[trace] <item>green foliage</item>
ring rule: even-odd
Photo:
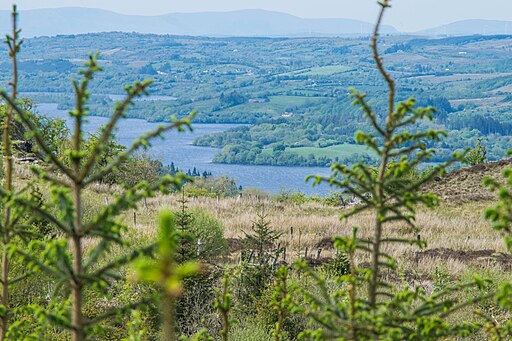
[[[230,339],[234,340],[255,341],[268,341],[273,339],[272,333],[267,330],[266,326],[262,326],[252,322],[247,323],[242,325],[235,325],[232,329],[230,335]]]
[[[379,2],[382,8],[372,41],[373,57],[378,69],[388,86],[388,111],[384,119],[374,111],[364,95],[352,89],[354,104],[360,107],[373,128],[373,132],[357,132],[356,141],[367,146],[378,155],[380,162],[377,169],[361,162],[351,167],[338,164],[332,165],[333,175],[327,178],[317,177],[315,183],[326,182],[358,198],[362,203],[343,215],[343,219],[365,211],[374,215],[373,235],[366,239],[359,238],[355,227],[352,237],[338,237],[335,242],[338,249],[347,255],[349,271],[337,278],[342,288],[331,295],[326,285],[326,280],[302,263],[297,265],[317,284],[319,295],[305,288],[306,306],[304,310],[318,328],[305,331],[302,335],[317,340],[329,338],[357,340],[364,339],[409,340],[422,340],[440,338],[451,335],[468,336],[479,326],[467,323],[452,325],[445,320],[450,313],[459,308],[456,301],[450,298],[450,294],[468,287],[483,287],[486,282],[479,279],[467,284],[449,286],[431,296],[420,288],[395,288],[383,278],[382,272],[396,270],[396,260],[382,251],[386,245],[405,244],[424,246],[425,242],[414,237],[418,229],[415,223],[416,205],[431,207],[438,202],[434,195],[420,192],[421,186],[437,174],[444,172],[446,164],[437,167],[423,177],[410,176],[411,172],[420,164],[430,159],[434,151],[428,148],[429,141],[438,141],[447,134],[441,131],[430,130],[409,132],[407,129],[415,126],[424,119],[432,120],[433,108],[416,108],[414,98],[395,104],[395,82],[385,69],[378,51],[378,30],[386,8],[390,7],[390,1]],[[391,223],[400,223],[410,229],[408,235],[396,237],[388,235],[387,226]],[[364,252],[369,256],[371,264],[366,270],[356,267],[354,259],[356,252]],[[473,300],[462,305],[472,304]],[[361,294],[365,288],[366,295]]]
[[[434,270],[433,279],[433,291],[436,292],[442,291],[454,285],[454,283],[450,275],[444,268],[440,267],[436,267]]]
[[[17,275],[11,270],[18,260],[13,256],[12,248],[21,246],[25,249],[27,239],[33,237],[34,229],[25,227],[36,221],[27,209],[14,203],[13,197],[18,197],[34,205],[40,204],[39,197],[30,184],[21,188],[16,188],[13,157],[13,139],[22,135],[20,128],[16,122],[15,109],[12,105],[2,105],[0,109],[3,128],[2,135],[2,159],[2,172],[3,179],[0,189],[0,207],[2,211],[2,218],[0,222],[0,255],[1,259],[0,282],[0,339],[4,340],[9,335],[15,339],[18,335],[18,331],[27,325],[21,321],[13,321],[12,317],[18,313],[11,297],[14,285],[32,275],[31,271]],[[7,95],[5,91],[0,89],[0,95],[9,103],[19,102],[17,98],[18,85],[17,58],[22,42],[19,37],[20,31],[17,26],[17,19],[18,15],[16,6],[13,6],[12,19],[12,34],[5,37],[9,56],[12,61],[12,81],[9,83],[12,89],[11,94]],[[19,105],[27,106],[23,100]],[[33,336],[40,328],[35,328]]]
[[[478,138],[476,143],[475,146],[468,151],[462,161],[470,166],[472,166],[484,163],[487,157],[487,151],[486,147],[482,145],[482,139]]]
[[[131,314],[131,320],[127,324],[128,333],[128,337],[121,341],[141,341],[145,340],[146,333],[147,333],[140,311],[134,310]]]
[[[244,245],[253,251],[238,266],[226,268],[222,281],[214,261],[227,247],[221,222],[205,210],[188,209],[184,191],[178,213],[163,212],[160,217],[158,242],[154,245],[138,239],[130,243],[126,237],[122,214],[137,208],[140,201],[157,193],[174,191],[191,179],[175,171],[161,178],[162,165],[138,152],[167,130],[190,128],[190,118],[177,120],[147,134],[127,148],[116,143],[112,133],[117,123],[137,98],[146,92],[149,82],[138,83],[126,88],[126,98],[117,104],[109,123],[95,135],[85,138],[82,125],[88,114],[89,85],[99,70],[96,56],[90,57],[79,81],[73,81],[76,106],[70,114],[75,120],[72,133],[60,120],[52,120],[34,113],[30,102],[16,99],[17,76],[15,71],[12,95],[0,90],[4,103],[0,107],[3,123],[4,180],[0,189],[0,205],[4,216],[0,225],[2,262],[0,315],[3,339],[95,339],[145,340],[157,338],[154,325],[160,323],[162,340],[175,340],[177,333],[186,332],[181,340],[215,340],[210,330],[221,326],[218,336],[225,340],[286,340],[301,337],[315,340],[336,339],[361,340],[425,340],[474,337],[484,330],[491,339],[508,339],[512,333],[512,322],[501,322],[481,311],[477,313],[484,323],[454,323],[450,319],[452,312],[478,305],[483,308],[491,304],[508,313],[512,313],[512,285],[506,284],[495,290],[480,278],[461,284],[452,280],[452,276],[439,266],[433,274],[434,289],[431,294],[419,287],[395,287],[387,279],[397,272],[396,260],[382,251],[398,243],[424,247],[426,242],[416,237],[419,228],[415,222],[416,206],[433,207],[438,198],[422,191],[422,185],[445,170],[447,163],[421,172],[419,165],[435,158],[432,146],[439,145],[445,134],[441,131],[423,129],[431,125],[421,122],[433,119],[433,108],[417,108],[414,98],[395,104],[395,83],[383,65],[377,49],[378,28],[389,1],[382,1],[382,10],[373,39],[374,60],[389,89],[387,115],[377,114],[382,105],[371,106],[365,95],[353,90],[354,103],[361,107],[373,132],[359,132],[351,142],[361,143],[380,159],[377,169],[367,158],[349,168],[347,160],[338,158],[330,178],[316,177],[316,182],[328,182],[338,188],[325,202],[337,205],[346,194],[356,197],[361,203],[345,214],[344,218],[363,212],[374,215],[373,233],[363,240],[354,228],[352,236],[335,238],[337,256],[322,268],[325,278],[302,261],[296,264],[298,280],[287,266],[274,272],[281,249],[279,242],[281,235],[273,229],[263,209],[245,236]],[[507,247],[512,251],[511,213],[512,201],[512,170],[506,170],[506,184],[489,179],[485,182],[500,195],[498,204],[485,212],[494,228],[505,236]],[[45,163],[33,168],[35,177],[26,188],[14,188],[11,143],[25,134]],[[231,179],[200,178],[186,186],[190,195],[233,196],[240,192]],[[96,182],[124,184],[111,203],[100,207],[85,190]],[[324,148],[341,141],[317,140],[318,145],[309,145],[322,131],[322,120],[314,116],[298,133],[307,135],[303,148]],[[324,65],[281,76],[327,77],[338,72],[348,72],[352,69],[343,65]],[[246,150],[262,162],[265,148],[285,158],[291,142],[268,141],[268,149],[256,142]],[[479,163],[485,161],[486,149],[479,141],[464,160]],[[224,106],[248,105],[246,97],[234,92],[220,100]],[[312,200],[301,193],[284,193],[278,199],[299,205]],[[15,24],[13,36],[6,38],[14,65],[20,48]],[[428,98],[427,103],[439,103],[445,115],[453,110],[446,98]],[[128,281],[128,265],[133,262],[140,282]],[[403,226],[399,237],[390,236],[391,224]],[[412,50],[417,42],[388,49],[391,54],[400,49]],[[159,292],[161,317],[156,313],[155,291]],[[147,64],[140,72],[156,73],[153,64]],[[460,301],[459,292],[470,292],[471,299]],[[358,267],[358,259],[370,259],[369,266]],[[175,66],[168,63],[159,68],[171,73]],[[196,259],[206,260],[210,266],[201,268]],[[301,286],[298,293],[290,283],[291,279]],[[313,165],[317,160],[306,155],[307,163]],[[310,326],[305,328],[303,318],[310,318]],[[336,54],[346,54],[346,49],[338,48]],[[185,78],[191,80],[196,76],[187,72]],[[47,64],[31,67],[46,70]],[[284,119],[275,125],[291,124]],[[70,67],[64,61],[55,65]],[[273,134],[283,127],[272,127]],[[241,321],[235,326],[233,315]],[[333,136],[340,131],[330,128]],[[145,304],[148,311],[138,309]]]
[[[270,277],[266,282],[266,286],[261,295],[254,300],[254,306],[252,313],[247,318],[242,315],[240,319],[246,323],[254,324],[271,332],[272,336],[268,339],[276,339],[276,333],[281,340],[297,340],[298,336],[308,325],[308,320],[306,316],[302,314],[296,314],[296,303],[300,298],[300,293],[296,288],[308,286],[310,284],[298,275],[293,269],[283,265],[276,270],[272,272]],[[286,270],[286,280],[284,272]],[[240,304],[246,304],[244,301]]]
[[[219,325],[219,315],[214,306],[216,297],[215,292],[224,274],[222,269],[207,265],[201,268],[201,272],[184,280],[183,287],[184,289],[182,295],[176,300],[176,319],[177,329],[181,335],[188,336],[195,335],[197,331],[208,327],[212,333],[216,331],[211,327]]]
[[[192,223],[189,232],[193,237],[196,244],[197,251],[197,255],[199,259],[207,260],[225,253],[228,249],[228,245],[226,240],[224,237],[224,229],[221,222],[207,211],[203,209],[196,208],[191,210],[192,218]]]
[[[176,220],[176,225],[180,232],[180,238],[179,242],[177,246],[177,253],[179,257],[178,261],[181,262],[187,261],[196,258],[197,251],[194,248],[196,240],[191,234],[190,231],[193,221],[193,216],[188,209],[187,205],[188,201],[185,195],[185,187],[183,187],[181,191],[182,197],[178,201],[180,205],[180,209],[175,212]]]
[[[224,93],[221,93],[219,100],[221,104],[221,105],[230,107],[233,106],[239,105],[244,103],[248,100],[243,95],[236,91],[234,91],[225,96]]]
[[[257,214],[258,219],[253,223],[249,231],[245,233],[244,243],[246,247],[254,252],[254,256],[252,261],[260,266],[270,265],[273,259],[275,259],[282,251],[278,246],[276,250],[276,243],[282,234],[274,230],[270,222],[263,206],[259,210]]]
[[[499,199],[495,206],[487,209],[484,214],[485,218],[491,222],[493,228],[504,236],[505,244],[508,251],[512,253],[512,169],[506,168],[503,172],[504,183],[496,179],[488,178],[484,179],[484,183],[492,191],[497,192]],[[486,321],[486,328],[493,339],[500,340],[512,337],[512,323],[510,319],[502,324],[497,323],[493,316],[482,314]],[[506,283],[500,287],[495,296],[496,301],[500,308],[512,314],[512,283]]]
[[[239,190],[234,180],[225,176],[215,177],[210,176],[208,177],[198,177],[194,178],[194,182],[187,184],[187,192],[189,196],[205,196],[215,198],[233,197],[239,194]]]
[[[358,84],[373,91],[372,106],[380,111],[386,105],[384,84],[377,81],[373,65],[367,57],[367,38],[309,38],[306,45],[302,39],[274,39],[270,45],[265,39],[218,37],[213,45],[207,37],[158,36],[133,33],[112,32],[90,35],[43,37],[30,39],[31,58],[20,61],[20,71],[25,87],[38,103],[59,103],[59,109],[70,110],[75,102],[65,85],[85,50],[109,51],[116,40],[119,48],[134,53],[126,54],[112,53],[102,57],[109,67],[94,86],[97,93],[90,98],[91,112],[107,117],[116,98],[106,94],[114,93],[118,83],[129,84],[150,73],[155,80],[152,100],[138,103],[127,115],[152,121],[166,121],[173,114],[186,115],[193,107],[201,112],[198,121],[212,123],[252,123],[249,134],[238,128],[233,135],[243,135],[237,142],[227,139],[231,132],[200,139],[227,150],[229,145],[250,145],[259,151],[272,150],[277,141],[283,143],[293,155],[296,147],[325,149],[331,146],[354,147],[353,135],[356,130],[368,130],[368,122],[361,121],[357,109],[351,106],[339,81],[342,76],[344,84]],[[509,112],[511,76],[504,76],[511,64],[507,55],[500,52],[508,37],[487,35],[476,37],[446,37],[438,39],[411,39],[405,35],[385,43],[391,54],[400,51],[400,57],[389,58],[389,67],[400,81],[402,98],[415,94],[421,106],[435,106],[438,110],[435,123],[449,131],[449,137],[430,146],[440,151],[435,157],[437,162],[449,160],[452,150],[465,149],[470,141],[459,137],[474,133],[470,140],[485,136],[489,159],[499,159],[506,150],[512,132]],[[257,156],[257,163],[312,164],[325,165],[327,161],[318,157],[326,151],[314,151],[315,160],[309,159],[309,151],[302,157],[292,155],[289,160],[278,153],[262,153]],[[230,151],[224,162],[250,161],[249,152],[241,148],[238,153]],[[221,105],[219,101],[222,92],[226,98],[235,91],[246,100],[231,102],[241,104],[234,106]],[[0,81],[6,83],[9,78],[10,63],[2,61],[0,65]],[[358,159],[336,161],[333,156],[330,163],[357,163]],[[294,111],[293,117],[280,117],[286,111]],[[141,64],[140,55],[145,55],[147,61]],[[290,50],[298,57],[289,59]],[[419,64],[417,54],[425,57]],[[472,50],[466,56],[457,53]],[[451,106],[454,100],[461,104]]]
[[[242,260],[241,264],[237,266],[237,274],[234,279],[234,284],[233,295],[237,304],[235,307],[238,315],[243,317],[252,316],[254,311],[259,311],[266,315],[273,312],[268,312],[268,306],[272,300],[270,296],[262,300],[262,297],[269,293],[268,289],[274,276],[277,260],[283,250],[277,242],[282,235],[274,230],[264,211],[264,207],[261,207],[258,212],[258,219],[252,225],[249,230],[245,232],[245,237],[243,241],[245,252],[242,253]],[[268,324],[267,318],[263,318],[263,322]],[[276,323],[273,319],[269,325]]]
[[[276,273],[276,279],[274,285],[274,292],[272,296],[271,307],[277,312],[278,316],[273,333],[276,341],[284,340],[283,326],[285,322],[293,307],[292,301],[292,297],[289,291],[288,282],[288,269],[283,266]]]
[[[157,182],[162,175],[170,175],[174,176],[177,174],[161,174],[161,162],[152,158],[146,152],[141,152],[127,159],[118,166],[116,170],[106,175],[104,179],[107,183],[118,184],[129,188],[134,186],[143,181],[150,183]]]
[[[175,212],[176,219],[178,228],[181,233],[180,242],[178,246],[179,262],[194,259],[210,260],[214,257],[224,253],[228,248],[228,244],[224,237],[224,233],[222,223],[207,211],[203,209],[197,208],[190,210],[187,206],[188,201],[184,191],[186,187],[188,190],[189,185],[182,187],[182,196],[178,201],[180,204],[180,209]]]
[[[115,137],[112,133],[111,136],[106,142],[100,142],[103,143],[103,151],[97,161],[97,167],[101,169],[106,166],[113,161],[115,157],[116,157],[126,150],[126,147],[120,144],[115,141]],[[88,154],[93,153],[96,147],[103,137],[104,136],[106,127],[102,127],[98,132],[90,135],[84,144],[84,151]],[[106,180],[102,178],[98,180],[103,183]]]
[[[117,195],[112,203],[89,215],[84,211],[83,192],[91,184],[99,181],[142,148],[146,148],[151,140],[172,129],[182,130],[190,125],[190,119],[177,120],[145,135],[124,151],[116,150],[117,146],[109,143],[116,125],[136,98],[146,93],[149,81],[126,87],[126,98],[121,102],[117,103],[110,121],[98,135],[88,144],[84,142],[82,127],[88,112],[87,101],[90,95],[88,88],[96,73],[102,70],[97,63],[97,55],[91,55],[81,72],[81,81],[72,81],[76,97],[76,108],[69,113],[75,122],[69,149],[64,151],[64,159],[53,151],[28,111],[2,90],[0,95],[22,123],[37,145],[38,149],[50,167],[34,167],[33,171],[51,190],[51,200],[41,204],[23,196],[13,195],[10,188],[0,190],[2,200],[18,210],[25,209],[51,223],[57,228],[62,239],[44,240],[32,240],[28,248],[10,244],[7,249],[9,254],[19,256],[27,262],[32,270],[44,272],[55,281],[55,295],[61,295],[64,302],[69,298],[71,305],[63,314],[43,313],[49,322],[70,333],[75,341],[102,331],[98,322],[123,311],[130,310],[141,302],[134,300],[125,305],[107,309],[91,316],[86,313],[84,300],[92,291],[107,294],[113,282],[122,278],[119,274],[121,268],[141,255],[151,253],[154,247],[148,246],[133,250],[119,257],[100,263],[114,245],[125,245],[123,234],[126,228],[118,217],[122,212],[134,208],[141,199],[155,195],[157,191],[166,191],[181,184],[185,177],[181,175],[163,177],[152,183],[141,182]],[[96,247],[86,254],[83,239],[94,239],[97,243]],[[172,244],[160,243],[159,253],[171,252]],[[167,276],[166,288],[171,290],[175,276]],[[143,277],[150,278],[152,273],[147,267]],[[194,269],[178,268],[178,274]],[[12,60],[16,62],[16,54],[11,54]],[[172,232],[162,229],[169,237]]]
[[[327,195],[322,198],[324,203],[325,204],[329,206],[342,206],[346,203],[346,199],[343,192],[341,191],[331,190],[328,195]]]
[[[180,240],[180,235],[176,228],[176,218],[169,212],[162,212],[160,216],[160,231],[159,240],[157,248],[157,258],[154,260],[141,260],[136,265],[138,275],[141,280],[155,283],[163,290],[162,305],[162,340],[175,341],[175,300],[182,294],[183,286],[182,282],[184,278],[189,277],[195,274],[199,271],[199,267],[198,263],[192,262],[186,262],[179,264],[175,261],[178,244]]]
[[[41,133],[45,140],[45,144],[47,144],[49,149],[53,151],[59,158],[62,162],[66,162],[65,151],[71,147],[71,133],[64,120],[56,119],[35,113],[27,108],[27,113],[32,114],[32,121],[35,126]],[[37,153],[37,145],[36,141],[32,141],[36,151]],[[30,137],[30,133],[27,133],[28,137]]]
[[[494,208],[490,208],[485,211],[485,218],[491,221],[494,229],[500,232],[504,235],[507,248],[512,253],[512,216],[509,208],[512,207],[512,169],[505,169],[503,173],[506,182],[506,186],[494,179],[488,178],[484,180],[484,184],[488,186],[493,191],[498,191],[499,201]]]
[[[330,262],[325,265],[325,270],[328,276],[332,276],[336,278],[344,276],[350,274],[350,264],[348,256],[344,253],[337,253],[334,258]]]
[[[306,204],[304,203],[308,202],[308,198],[305,193],[298,191],[299,192],[294,192],[290,190],[286,191],[287,190],[281,190],[279,194],[277,195],[276,200],[280,202],[285,202],[294,204],[299,205]]]
[[[232,297],[230,291],[230,281],[228,273],[226,273],[222,282],[222,290],[216,291],[215,307],[219,312],[222,317],[222,329],[220,332],[223,341],[228,341],[230,330],[230,326],[232,322],[230,319],[229,314],[232,308]]]
[[[174,215],[169,212],[162,212],[160,216],[160,229],[159,242],[157,248],[157,259],[153,261],[145,260],[138,262],[136,266],[139,278],[145,281],[154,282],[161,286],[165,293],[173,297],[178,297],[182,291],[182,279],[196,273],[199,269],[197,263],[193,262],[187,262],[179,265],[175,263],[175,255],[179,239],[179,234],[176,229],[176,221]]]

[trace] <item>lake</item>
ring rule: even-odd
[[[193,124],[193,132],[180,133],[172,131],[165,134],[165,139],[155,139],[148,151],[150,155],[161,160],[165,165],[173,162],[176,166],[185,171],[195,167],[200,171],[211,171],[214,176],[226,175],[234,179],[237,183],[245,188],[250,187],[256,187],[264,191],[272,193],[278,193],[282,190],[300,191],[309,195],[316,194],[327,194],[331,188],[326,185],[312,187],[311,183],[306,183],[305,178],[309,175],[320,175],[325,176],[331,173],[328,168],[310,167],[288,167],[216,164],[211,162],[218,149],[214,148],[194,146],[193,142],[196,138],[204,135],[224,131],[238,125],[232,124]],[[116,134],[116,140],[123,145],[130,146],[133,141],[141,135],[157,128],[160,124],[138,119],[123,119],[119,122]],[[67,112],[57,109],[57,104],[42,103],[37,106],[39,112],[50,117],[60,118],[70,122],[70,118]],[[96,132],[99,127],[109,121],[107,117],[89,116],[84,128],[88,132]]]

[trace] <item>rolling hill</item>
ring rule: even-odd
[[[20,11],[20,26],[25,37],[46,36],[117,31],[126,32],[202,36],[265,36],[272,37],[281,36],[285,37],[300,36],[322,36],[365,35],[371,32],[373,24],[361,21],[348,19],[305,19],[283,13],[260,10],[246,10],[227,12],[175,13],[153,16],[125,15],[98,9],[69,7],[65,8],[43,9]],[[9,29],[9,11],[0,11],[0,31],[6,33]],[[396,29],[390,26],[384,26],[381,33],[397,33]]]

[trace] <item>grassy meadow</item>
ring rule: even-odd
[[[385,231],[386,235],[403,237],[418,236],[429,244],[424,250],[414,246],[387,247],[385,251],[398,260],[398,275],[389,272],[389,280],[398,287],[419,287],[430,293],[450,285],[470,280],[476,275],[492,279],[495,287],[512,280],[512,256],[507,253],[502,236],[491,228],[489,222],[483,218],[483,211],[494,204],[494,199],[478,200],[455,200],[448,194],[435,210],[419,209],[416,221],[420,231],[411,231],[403,224],[395,224]],[[348,208],[328,206],[320,202],[310,201],[305,203],[281,202],[275,198],[247,197],[231,198],[189,197],[189,208],[198,208],[206,210],[222,223],[229,248],[217,262],[228,264],[238,264],[245,234],[256,220],[259,208],[263,205],[273,228],[282,235],[278,242],[286,248],[286,261],[281,259],[282,263],[292,264],[296,260],[305,258],[314,265],[328,264],[336,255],[332,241],[334,236],[350,236],[354,226],[359,227],[360,237],[370,237],[374,215],[363,213],[347,220],[340,220],[340,215]],[[167,195],[148,200],[147,205],[136,210],[137,224],[133,222],[132,211],[125,216],[130,241],[137,244],[154,239],[156,235],[156,216],[163,209],[179,210],[181,195]],[[505,321],[512,317],[500,311],[492,303],[481,302],[477,308],[493,313],[497,320]],[[473,321],[478,320],[474,314],[475,307],[456,312],[451,318],[454,322]],[[364,268],[370,261],[368,255],[359,253],[356,258],[357,264]],[[243,340],[250,326],[241,326],[233,340]],[[477,293],[469,289],[459,294],[461,302],[472,297]],[[251,340],[269,340],[263,329],[256,328],[253,333],[261,333],[261,337],[251,336]],[[99,203],[110,194],[106,191],[93,196]],[[481,334],[473,339],[480,340]],[[453,191],[448,185],[446,191]],[[336,287],[333,281],[329,286]],[[289,234],[293,226],[293,235]]]
[[[438,287],[469,280],[475,275],[492,278],[496,285],[512,281],[512,256],[507,253],[502,236],[491,228],[483,216],[484,210],[495,203],[494,196],[480,184],[484,176],[499,176],[508,161],[477,166],[449,173],[440,181],[429,184],[424,190],[436,192],[441,199],[439,206],[432,210],[422,208],[418,210],[416,220],[419,230],[413,231],[403,224],[391,224],[384,235],[419,238],[426,241],[428,246],[423,249],[413,246],[386,247],[386,252],[397,259],[400,277],[389,272],[390,280],[399,287],[406,285],[422,288],[431,293]],[[361,237],[370,237],[374,216],[370,213],[364,213],[343,221],[339,217],[351,207],[326,205],[318,197],[303,201],[289,200],[257,192],[258,195],[245,194],[240,197],[189,196],[187,206],[189,210],[200,209],[208,212],[222,224],[224,237],[230,246],[219,257],[211,260],[215,264],[238,264],[243,246],[243,240],[250,227],[257,219],[262,206],[273,229],[280,234],[279,243],[286,248],[286,261],[283,257],[280,262],[290,264],[299,259],[306,259],[312,264],[317,266],[328,263],[336,254],[332,241],[335,236],[350,236],[354,227],[358,227]],[[126,213],[123,219],[127,226],[128,245],[135,247],[149,243],[157,237],[157,218],[160,211],[167,209],[178,211],[180,207],[181,193],[149,198],[145,204]],[[99,211],[119,189],[103,185],[95,185],[87,194],[86,215]],[[474,319],[473,309],[460,311],[451,318],[462,320]],[[364,268],[370,261],[365,254],[357,253],[356,263]],[[474,293],[468,289],[460,300],[470,298]],[[19,169],[21,178],[28,177],[28,170]],[[114,249],[111,256],[122,253],[127,250]],[[496,312],[497,318],[506,319],[510,317]],[[483,302],[481,308],[494,309]],[[92,249],[97,242],[90,240],[89,245]],[[467,192],[461,192],[461,188],[468,188]],[[248,329],[239,329],[240,334]]]
[[[343,287],[330,269],[337,259],[338,253],[333,244],[333,238],[350,236],[354,227],[358,228],[360,239],[371,238],[374,231],[375,215],[369,210],[343,221],[339,217],[355,206],[347,207],[320,197],[307,197],[300,193],[284,193],[271,195],[253,190],[242,191],[240,195],[208,192],[208,186],[201,191],[197,187],[203,178],[185,185],[186,211],[194,216],[201,212],[207,215],[205,229],[210,230],[210,223],[220,227],[222,241],[217,240],[215,253],[203,261],[209,277],[197,279],[193,287],[187,287],[179,301],[183,310],[179,318],[179,331],[190,336],[206,323],[212,325],[214,330],[219,324],[219,316],[213,306],[213,292],[219,288],[221,274],[237,268],[247,269],[240,262],[243,254],[248,255],[247,237],[263,209],[273,232],[278,236],[276,243],[285,250],[275,262],[293,268],[295,261],[305,260],[325,278],[328,291],[335,292]],[[435,209],[419,206],[416,216],[417,230],[412,230],[403,222],[387,224],[382,237],[395,237],[426,240],[427,246],[423,248],[406,244],[386,244],[383,250],[396,260],[397,271],[384,270],[380,275],[397,290],[407,287],[419,288],[432,295],[455,284],[467,283],[476,275],[493,280],[490,290],[503,284],[512,282],[512,256],[507,252],[502,235],[492,229],[489,222],[484,219],[483,211],[495,205],[497,197],[482,186],[482,180],[488,176],[499,179],[503,169],[510,166],[510,159],[459,169],[436,178],[424,186],[423,191],[436,193],[441,201]],[[183,194],[179,192],[154,197],[140,202],[136,208],[125,211],[120,218],[126,226],[124,243],[112,247],[99,261],[99,266],[158,240],[158,216],[164,209],[179,213],[183,208]],[[231,340],[268,341],[274,318],[266,307],[273,286],[264,284],[262,292],[249,303],[244,299],[253,293],[250,285],[246,288],[239,283],[241,276],[234,271],[232,278],[234,285],[232,318],[238,322],[231,330]],[[109,307],[120,306],[128,298],[154,291],[154,286],[139,282],[133,265],[124,265],[120,271],[126,279],[115,282],[107,300],[103,296],[84,291],[88,301],[84,311],[92,316]],[[93,219],[122,192],[121,186],[96,183],[83,192],[82,216],[85,222]],[[459,310],[449,317],[454,322],[481,321],[474,311],[478,309],[490,314],[499,322],[511,319],[510,312],[501,309],[491,300],[484,300],[466,309]],[[52,195],[48,187],[34,177],[26,165],[16,164],[16,188],[22,188],[29,182],[39,190],[43,199],[48,200]],[[291,285],[315,290],[315,285],[311,278],[305,279],[300,272],[292,270],[289,279]],[[295,340],[299,331],[307,325],[307,319],[300,315],[289,317],[296,327],[287,329],[288,340]],[[157,316],[153,307],[142,315],[149,334],[154,336]],[[126,333],[115,319],[102,334],[115,339]],[[453,299],[463,302],[478,296],[477,289],[468,288],[451,295]],[[356,251],[354,261],[360,269],[368,268],[371,261],[368,253]],[[99,239],[92,237],[84,239],[84,253],[91,254],[99,246]],[[46,278],[37,276],[31,279],[33,287],[45,288]],[[66,339],[62,334],[51,334],[54,340]],[[484,337],[478,331],[472,339],[480,341]],[[14,291],[13,296],[20,300],[24,294]],[[41,295],[37,289],[31,295]],[[122,316],[126,323],[130,316]]]

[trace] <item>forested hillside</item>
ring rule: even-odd
[[[371,97],[371,103],[378,108],[382,108],[384,97],[383,82],[377,77],[368,54],[368,38],[210,38],[111,33],[101,33],[75,36],[42,37],[26,40],[25,53],[20,62],[20,91],[39,102],[58,102],[60,108],[69,109],[73,103],[72,96],[67,89],[66,83],[83,61],[83,56],[91,50],[98,50],[105,69],[92,86],[95,93],[91,100],[91,114],[107,116],[122,86],[142,77],[152,77],[155,81],[150,96],[128,112],[129,116],[164,122],[173,114],[184,115],[193,110],[198,110],[197,122],[233,122],[257,124],[251,127],[241,127],[229,132],[200,139],[197,144],[224,148],[216,158],[216,162],[286,165],[329,165],[336,160],[332,151],[343,151],[338,160],[349,162],[360,160],[365,151],[346,144],[354,144],[353,136],[356,131],[368,127],[348,99],[347,90],[350,86],[363,86]],[[512,97],[511,36],[476,36],[435,39],[383,36],[382,48],[391,72],[400,85],[400,97],[404,99],[414,94],[420,105],[434,105],[438,110],[433,124],[450,132],[444,143],[432,143],[438,150],[434,161],[446,160],[453,151],[473,145],[481,136],[491,159],[501,158],[512,135],[512,120],[509,113]],[[9,63],[4,55],[0,59],[0,81],[7,82]]]

